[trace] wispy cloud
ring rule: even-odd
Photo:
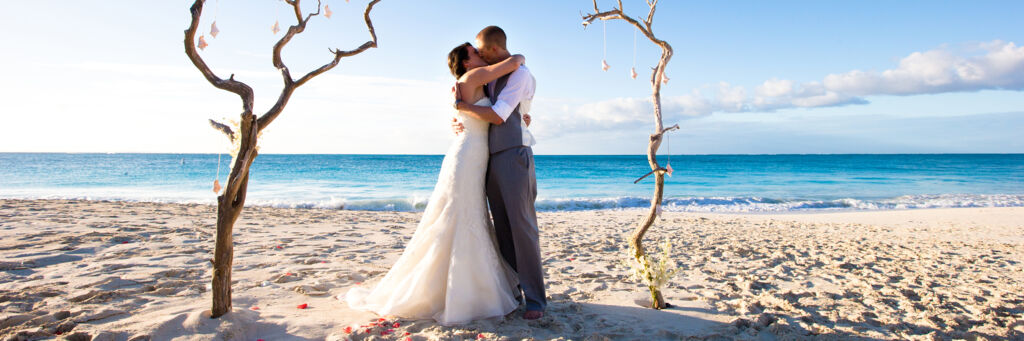
[[[901,59],[896,67],[882,71],[854,70],[825,76],[822,80],[803,82],[775,78],[767,80],[750,91],[743,87],[724,82],[706,85],[682,96],[668,96],[663,98],[664,117],[669,121],[709,115],[713,113],[764,112],[794,108],[817,108],[869,103],[867,96],[905,96],[957,92],[969,92],[992,89],[1024,91],[1024,46],[998,40],[973,45],[963,49],[954,50],[945,46],[922,52],[915,52]],[[567,122],[586,122],[589,127],[616,126],[620,127],[624,124],[650,122],[649,116],[653,108],[649,98],[617,98],[579,105],[575,110],[565,110],[568,117],[562,119]]]

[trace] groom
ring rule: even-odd
[[[490,155],[486,177],[486,192],[500,251],[504,259],[518,274],[521,289],[526,299],[526,309],[524,319],[531,320],[541,318],[546,305],[544,282],[540,259],[539,232],[534,205],[537,193],[532,146],[535,142],[527,128],[529,111],[535,91],[535,79],[525,65],[487,85],[487,94],[494,105],[487,107],[461,102],[456,92],[456,109],[463,111],[471,111],[482,117],[497,116],[499,124],[489,126],[488,144]],[[496,26],[488,26],[479,32],[476,38],[477,50],[481,58],[489,64],[495,64],[511,56],[506,47],[506,36],[503,30]],[[462,124],[455,122],[452,127],[457,133],[463,130]]]

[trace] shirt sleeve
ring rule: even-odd
[[[494,112],[504,121],[507,120],[515,108],[523,100],[532,98],[533,77],[525,67],[521,67],[510,75],[505,87],[503,88],[496,101],[491,107]]]

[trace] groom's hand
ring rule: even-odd
[[[464,132],[464,127],[462,123],[458,121],[458,117],[453,117],[452,120],[451,125],[452,129],[456,136]]]
[[[528,114],[523,114],[523,119],[527,127],[529,127],[531,122],[531,116]]]

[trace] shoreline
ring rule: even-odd
[[[1024,338],[1024,220],[1024,208],[968,208],[784,214],[664,212],[644,240],[650,254],[660,253],[656,244],[665,237],[674,239],[671,256],[680,271],[662,292],[674,308],[658,311],[642,307],[648,293],[618,266],[626,251],[626,241],[643,209],[542,212],[538,214],[549,307],[545,319],[522,321],[520,311],[505,317],[445,328],[432,322],[387,318],[388,328],[370,325],[379,318],[371,313],[355,311],[333,297],[357,285],[373,285],[393,263],[417,226],[420,212],[358,211],[247,207],[235,225],[233,312],[223,319],[204,318],[210,302],[209,288],[215,216],[214,205],[49,199],[35,200],[0,199],[0,297],[0,337],[29,336],[61,338],[79,333],[101,340],[125,340],[144,336],[154,340],[279,339],[294,340],[397,339],[466,339],[570,338],[575,339],[791,339],[824,338],[916,339],[981,337],[999,339]]]
[[[792,215],[796,216],[803,215],[851,213],[896,212],[928,210],[990,209],[1019,208],[1024,208],[1024,206],[962,206],[960,207],[924,207],[871,209],[855,208],[826,208],[791,210],[733,211],[726,210],[690,211],[665,209],[664,213],[689,214],[734,215],[777,215],[781,216]],[[199,202],[184,202],[135,199],[112,199],[52,198],[20,198],[0,197],[0,202],[7,201],[39,201],[62,202],[97,202],[120,203],[155,204],[216,207],[216,201],[207,203]],[[277,206],[282,204],[247,203],[245,208],[263,208],[330,211],[396,213],[422,213],[422,210],[378,210],[358,208],[354,209],[326,207],[293,207]],[[560,213],[606,211],[618,212],[643,211],[649,209],[648,205],[637,207],[615,207],[556,210],[539,209],[537,213]],[[582,200],[605,200],[610,198],[578,198]],[[556,200],[577,200],[575,199],[552,199]],[[392,199],[375,199],[379,201]],[[1003,195],[1016,195],[1014,194],[999,194]],[[664,200],[679,198],[665,198]],[[375,201],[368,198],[367,201]],[[663,203],[663,207],[668,205]]]

